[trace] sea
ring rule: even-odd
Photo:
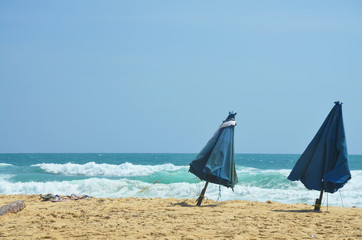
[[[21,154],[0,154],[0,194],[24,194],[31,194],[88,195],[99,198],[139,197],[148,198],[162,198],[197,199],[205,183],[189,172],[189,165],[195,158],[197,154],[173,153],[62,153],[23,153]],[[300,181],[289,181],[287,177],[294,166],[300,155],[296,154],[235,154],[236,170],[239,182],[233,189],[209,183],[205,197],[216,201],[237,200],[246,200],[263,202],[267,201],[296,204],[297,203],[314,204],[315,199],[319,197],[319,192],[306,189]],[[362,208],[362,155],[349,155],[349,162],[352,178],[343,188],[333,194],[324,194],[322,205]]]

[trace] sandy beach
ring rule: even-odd
[[[62,202],[56,202],[42,201],[38,195],[0,195],[0,207],[16,200],[23,200],[27,206],[19,213],[9,213],[0,217],[0,239],[7,239],[362,239],[362,209],[356,208],[328,207],[323,206],[321,212],[312,212],[312,206],[304,204],[284,204],[273,202],[228,201],[220,202],[205,200],[202,207],[195,207],[195,201],[187,199],[115,198],[98,198],[75,200],[69,200]]]

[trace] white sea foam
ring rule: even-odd
[[[47,173],[76,176],[74,175],[91,176],[119,177],[124,177],[145,176],[153,174],[157,172],[164,171],[173,171],[181,169],[182,167],[171,164],[153,165],[135,165],[127,162],[119,165],[105,164],[98,164],[94,162],[90,162],[85,164],[75,164],[71,163],[61,164],[46,163],[33,165],[31,166],[37,166]]]
[[[38,182],[10,182],[11,175],[0,175],[0,194],[43,194],[50,193],[63,195],[78,194],[85,194],[97,197],[139,197],[182,198],[194,199],[198,197],[204,185],[204,181],[198,184],[196,182],[185,182],[182,180],[176,182],[162,181],[155,184],[138,180],[132,180],[124,178],[118,179],[111,179],[94,177],[80,180]],[[219,185],[214,184],[210,184],[206,192],[205,196],[210,199],[223,201],[228,200],[246,200],[263,202],[270,200],[274,202],[291,203],[304,203],[312,205],[317,197],[319,196],[319,192],[306,189],[300,181],[293,182],[286,180],[289,170],[260,170],[259,174],[253,170],[238,173],[239,177],[240,183],[235,186],[234,191],[225,187],[221,187],[221,196],[219,196]],[[362,180],[362,170],[352,171],[352,178],[344,187],[334,194],[325,194],[323,198],[323,205],[327,205],[350,207],[354,206],[362,208],[362,186],[360,183]],[[158,165],[155,171],[174,169],[173,165],[167,167],[163,165]],[[72,169],[78,169],[77,175],[85,165],[72,164]],[[194,175],[183,170],[185,180],[194,176]],[[57,166],[60,173],[64,174],[64,170]],[[270,182],[275,186],[270,186],[265,182]],[[138,168],[141,166],[133,165],[134,167]],[[117,165],[111,165],[110,166],[117,167]]]

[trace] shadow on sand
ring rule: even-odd
[[[322,211],[306,210],[271,210],[274,212],[286,212],[301,213],[322,213]],[[325,210],[324,212],[326,212]]]
[[[191,205],[188,203],[184,201],[185,202],[175,203],[170,205],[174,206],[189,207],[199,207],[195,205],[197,204]],[[204,205],[199,206],[201,207],[215,207],[220,205],[217,204],[206,204]]]

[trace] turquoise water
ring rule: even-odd
[[[65,195],[76,194],[85,194],[97,197],[151,197],[197,198],[204,184],[197,179],[194,175],[188,172],[188,166],[197,154],[127,154],[93,153],[91,154],[0,154],[0,194],[44,194],[49,193]],[[239,182],[235,187],[234,191],[210,183],[206,194],[208,198],[221,201],[228,200],[276,201],[286,203],[303,203],[312,204],[320,193],[308,190],[299,182],[292,182],[286,179],[300,155],[294,154],[235,154],[236,166]],[[349,207],[353,206],[362,207],[362,155],[349,155],[349,162],[353,178],[341,190],[333,194],[328,194],[328,204],[332,205]]]

